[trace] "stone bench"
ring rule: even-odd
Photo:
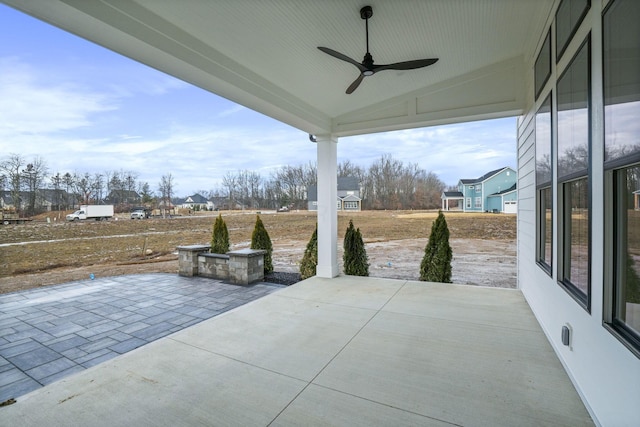
[[[262,250],[244,249],[231,251],[226,254],[209,253],[210,245],[178,246],[179,262],[179,276],[200,276],[229,281],[234,284],[247,285],[264,279],[264,255],[266,251]]]

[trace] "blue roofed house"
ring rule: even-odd
[[[489,172],[476,179],[460,179],[458,183],[458,191],[444,191],[441,197],[442,201],[442,210],[452,210],[452,201],[457,202],[457,209],[466,212],[492,212],[517,213],[517,191],[516,186],[517,174],[515,170],[509,167],[504,167]]]

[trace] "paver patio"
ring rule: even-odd
[[[266,295],[283,286],[260,282],[246,288],[206,278],[186,278],[171,274],[146,274],[102,278],[75,282],[0,295],[0,402],[15,398],[77,372],[98,364],[192,325]]]

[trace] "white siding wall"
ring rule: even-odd
[[[548,276],[535,262],[536,233],[535,228],[535,112],[538,106],[533,99],[533,65],[535,54],[530,59],[528,80],[530,84],[526,113],[518,120],[518,284],[548,338],[597,424],[616,426],[638,425],[637,409],[640,401],[640,361],[602,326],[604,282],[603,261],[605,248],[603,234],[604,201],[603,196],[602,87],[601,21],[602,1],[592,0],[591,10],[560,63],[561,68],[590,30],[592,31],[592,76],[593,118],[592,133],[593,137],[592,206],[592,256],[591,260],[592,290],[591,313],[587,312],[557,283],[558,227],[558,202],[554,199],[554,217],[553,278]],[[561,344],[561,328],[568,323],[573,330],[571,348]],[[547,87],[555,87],[556,73],[553,66],[553,72]],[[545,89],[538,103],[546,97],[549,89]],[[554,89],[553,112],[556,103]],[[558,181],[554,175],[554,189]],[[544,39],[546,32],[540,36],[540,41]],[[554,169],[556,161],[554,153]]]

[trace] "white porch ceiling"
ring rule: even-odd
[[[342,136],[520,114],[524,108],[528,87],[525,81],[525,64],[529,64],[554,4],[554,0],[235,0],[135,0],[0,0],[20,10],[150,66],[310,133]],[[317,46],[330,47],[360,62],[365,52],[365,23],[359,16],[360,7],[368,4],[373,7],[373,17],[369,20],[370,50],[376,63],[383,64],[415,59],[438,57],[439,61],[430,67],[407,71],[384,71],[367,78],[352,95],[345,94],[345,89],[359,75],[355,67],[318,51]]]

